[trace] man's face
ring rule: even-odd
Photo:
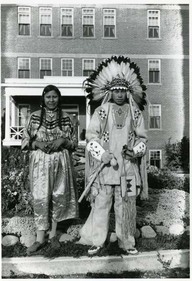
[[[125,102],[127,98],[127,91],[123,89],[116,89],[112,90],[112,98],[114,102],[118,105],[123,105]]]

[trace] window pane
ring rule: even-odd
[[[85,15],[87,16],[83,16],[83,24],[86,25],[93,25],[93,16],[89,15]]]
[[[83,28],[83,36],[86,37],[93,37],[94,35],[94,26],[92,26],[84,25]]]
[[[115,20],[114,17],[115,16],[105,16],[104,19],[104,24],[107,25],[114,25]]]
[[[160,129],[160,116],[151,116],[150,119],[150,128],[153,129]]]
[[[40,27],[40,35],[43,36],[51,36],[51,25],[49,24],[41,24]]]
[[[62,76],[72,76],[72,71],[67,70],[63,70],[62,72]]]
[[[160,169],[161,168],[160,165],[160,160],[152,160],[151,158],[150,162],[150,166],[151,165],[155,166]]]
[[[62,62],[62,76],[72,76],[72,70],[73,66],[72,63],[72,59],[63,59]]]
[[[93,71],[94,70],[83,70],[83,76],[89,76]]]
[[[60,35],[65,36],[72,36],[72,25],[64,25],[63,23],[62,28],[62,34]]]
[[[160,11],[156,10],[152,10],[148,11],[148,37],[151,38],[159,38],[160,21]]]
[[[158,28],[154,28],[154,38],[159,38],[159,28],[157,27]]]
[[[159,167],[157,168],[162,168],[160,167],[161,165],[161,158],[160,151],[150,151],[150,165],[153,165]]]
[[[93,60],[87,60],[89,59],[86,60],[85,58],[84,63],[84,69],[93,70]]]
[[[19,24],[19,35],[30,35],[30,25],[28,24]]]
[[[155,83],[159,83],[160,82],[159,79],[159,71],[155,71],[154,73],[155,75]]]
[[[51,70],[40,70],[40,78],[43,78],[45,76],[51,76]]]
[[[51,16],[49,15],[41,15],[40,22],[42,24],[51,24]]]
[[[28,70],[20,70],[22,69],[18,70],[18,78],[30,78],[30,71]]]
[[[71,9],[61,9],[61,24],[65,24],[70,25],[68,24],[72,25],[73,24],[72,19],[73,21],[73,10]]]
[[[160,74],[159,71],[149,71],[149,83],[159,83],[160,81],[159,76],[160,78]]]
[[[115,26],[104,26],[104,37],[115,37]]]
[[[49,59],[41,59],[40,64],[41,62],[40,68],[43,70],[51,70],[51,60]]]

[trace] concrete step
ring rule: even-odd
[[[139,271],[158,270],[162,270],[166,268],[189,268],[189,250],[159,250],[161,251],[143,252],[136,255],[109,256],[101,257],[96,256],[94,257],[83,257],[79,258],[67,257],[60,257],[53,259],[46,258],[41,256],[28,257],[8,258],[2,258],[2,277],[9,277],[14,274],[18,276],[22,276],[30,274],[45,274],[50,276],[63,275],[81,274],[85,274],[89,272],[94,273],[121,273],[124,271]]]

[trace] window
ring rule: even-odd
[[[61,36],[70,37],[74,36],[73,35],[73,9],[69,8],[62,8],[61,11]]]
[[[51,36],[52,20],[52,9],[50,8],[43,8],[41,7],[39,11],[39,15],[40,19],[39,18],[40,26],[40,36]]]
[[[158,10],[148,10],[148,38],[160,38],[160,11]]]
[[[154,105],[154,104],[149,106],[149,128],[152,129],[160,129],[161,127],[161,105]]]
[[[18,23],[19,35],[27,36],[30,35],[30,25],[31,17],[30,13],[31,11],[29,7],[18,7]]]
[[[158,168],[161,168],[161,162],[162,158],[161,154],[161,150],[149,150],[149,157],[150,165],[155,166]]]
[[[83,76],[89,76],[95,68],[95,60],[93,59],[83,59]]]
[[[61,62],[61,75],[64,76],[73,76],[74,74],[73,69],[75,68],[73,67],[74,63],[73,59],[68,59],[67,57],[66,59],[62,59]]]
[[[40,78],[43,78],[45,76],[51,76],[52,74],[52,59],[48,58],[41,58],[40,61]]]
[[[160,83],[160,60],[149,60],[148,62],[149,78],[149,83]]]
[[[117,36],[115,35],[116,33],[116,10],[114,9],[104,9],[103,12],[103,25],[104,33],[104,37],[109,37],[109,38]]]
[[[28,58],[18,58],[18,78],[30,78],[30,59]]]
[[[24,127],[28,118],[30,114],[30,106],[28,105],[19,105],[18,108],[18,124],[19,126],[23,126]]]
[[[83,33],[83,37],[94,37],[94,33],[95,17],[95,11],[96,10],[87,8],[85,9],[86,8],[82,9],[82,17]]]

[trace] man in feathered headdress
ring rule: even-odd
[[[141,199],[147,199],[148,195],[148,189],[145,162],[146,146],[147,139],[142,112],[146,103],[145,86],[140,75],[139,70],[135,63],[131,63],[129,58],[113,56],[100,64],[98,68],[86,79],[84,84],[87,97],[92,101],[102,101],[101,105],[95,110],[86,133],[87,144],[86,148],[87,152],[87,163],[86,176],[87,182],[92,181],[89,197],[91,199],[92,209],[88,218],[85,224],[80,231],[81,238],[80,243],[91,245],[91,248],[87,251],[91,255],[97,254],[104,245],[108,233],[110,212],[114,195],[115,226],[116,234],[118,239],[119,247],[123,249],[130,254],[136,254],[135,242],[136,222],[136,197],[139,195]]]

